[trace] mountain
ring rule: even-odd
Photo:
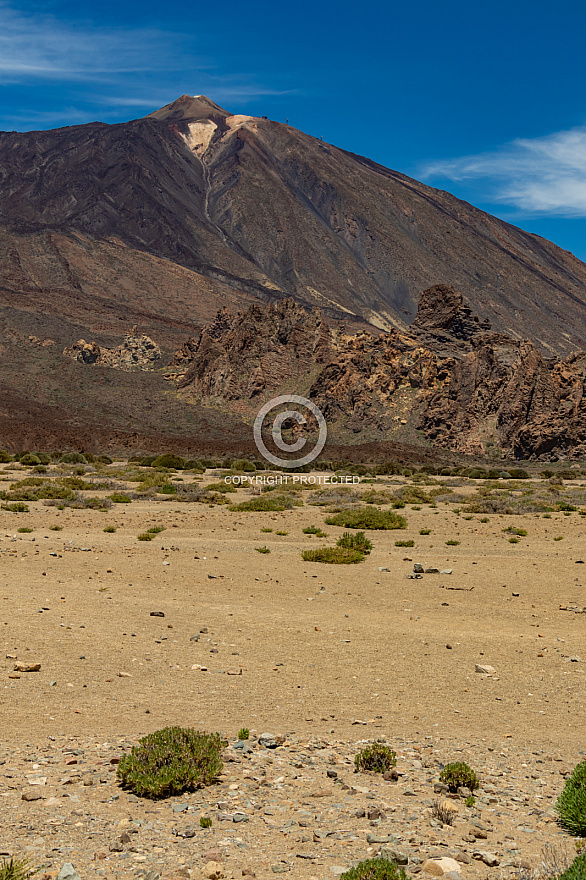
[[[17,444],[37,436],[35,426],[44,412],[56,438],[72,444],[77,436],[161,441],[162,435],[183,445],[205,423],[216,438],[224,427],[233,442],[242,434],[239,419],[211,428],[217,414],[190,409],[163,376],[179,347],[213,321],[219,308],[234,314],[289,298],[307,310],[319,307],[327,327],[343,320],[347,333],[405,331],[416,316],[420,291],[436,285],[454,285],[482,322],[489,320],[494,331],[518,340],[529,339],[541,355],[567,358],[575,349],[586,348],[586,266],[567,252],[442,192],[267,118],[234,115],[204,96],[184,96],[146,117],[113,126],[98,122],[48,131],[0,134],[0,440]],[[133,362],[123,340],[134,326],[134,338],[150,337],[161,357],[117,374],[116,383],[104,378],[120,359]],[[62,352],[85,340],[105,353],[82,377],[75,360]],[[376,125],[353,112],[341,125]]]

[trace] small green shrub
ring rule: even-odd
[[[370,553],[373,547],[372,542],[366,537],[364,532],[360,531],[354,534],[346,532],[337,540],[337,547],[358,551],[365,554]]]
[[[302,530],[304,534],[309,534],[317,536],[322,538],[327,537],[327,533],[323,532],[319,527],[313,526],[308,526]]]
[[[485,524],[490,522],[490,521],[489,517],[483,517],[478,521]]]
[[[231,471],[250,472],[256,472],[256,466],[250,461],[246,459],[239,459],[234,461],[231,465]]]
[[[566,781],[564,788],[555,805],[554,809],[557,814],[560,825],[575,836],[580,837],[586,837],[586,761],[582,761],[574,769],[571,775]]]
[[[81,453],[70,452],[63,455],[60,459],[60,463],[73,464],[88,464],[87,458]]]
[[[465,803],[466,807],[470,808],[474,806],[476,802],[475,796],[471,795],[465,799]]]
[[[30,861],[26,858],[20,859],[11,858],[10,860],[4,860],[0,866],[0,880],[26,880],[36,873],[39,869],[31,867]]]
[[[204,829],[207,829],[212,827],[212,819],[209,817],[200,817],[200,827]]]
[[[558,542],[562,540],[564,540],[564,536],[558,536],[553,538],[554,541]]]
[[[33,528],[27,527],[21,527],[17,529],[18,534],[19,533],[31,533],[33,532]]]
[[[293,500],[290,496],[270,494],[272,495],[262,496],[253,498],[235,505],[230,505],[230,511],[261,511],[276,512],[291,509],[295,506]]]
[[[261,546],[263,547],[257,547],[255,548],[256,552],[258,552],[262,554],[267,554],[271,552],[270,548],[266,546]]]
[[[210,734],[189,728],[168,727],[143,737],[132,749],[130,754],[123,757],[118,765],[117,775],[123,785],[129,788],[138,796],[156,799],[182,794],[210,784],[222,769],[221,751],[223,745],[219,733]]]
[[[177,490],[177,486],[171,483],[165,483],[157,489],[158,493],[163,494],[171,495],[172,494],[176,494]]]
[[[138,535],[137,538],[140,541],[151,541],[155,538],[153,534],[149,532],[145,532]]]
[[[373,743],[364,747],[355,757],[355,771],[370,771],[383,773],[396,766],[396,754],[391,748],[380,743]]]
[[[274,529],[270,528],[261,528],[261,533],[272,533]]]
[[[302,558],[304,561],[335,564],[352,564],[361,562],[365,558],[364,553],[357,550],[347,549],[340,547],[322,547],[317,549],[307,550],[302,552]]]
[[[18,513],[29,513],[29,507],[25,504],[21,502],[16,502],[9,504],[2,504],[1,509],[11,512]]]
[[[569,868],[556,879],[558,880],[586,880],[586,853],[582,853],[575,858]]]
[[[414,540],[410,539],[409,540],[397,541],[395,542],[395,546],[398,547],[404,547],[408,548],[410,547],[414,547],[415,543]]]
[[[421,529],[419,532],[420,535],[427,535],[431,534],[431,529],[427,528],[429,529]]]
[[[403,529],[407,527],[407,522],[405,518],[391,511],[382,511],[376,508],[362,508],[364,509],[346,510],[325,519],[326,524],[347,528],[375,530],[384,530]]]
[[[63,530],[63,526],[59,525],[51,525],[53,526],[49,526],[49,530],[55,531],[59,531]]]
[[[382,857],[375,857],[361,862],[356,866],[352,868],[340,875],[340,880],[407,880],[408,876],[403,867],[398,866],[396,863]]]
[[[528,532],[524,529],[512,526],[509,526],[501,531],[517,536],[526,537]]]
[[[166,530],[167,529],[163,526],[159,525],[160,526],[154,526],[147,529],[147,533],[154,535],[156,535]]]
[[[472,791],[476,790],[480,786],[475,772],[464,762],[453,762],[446,765],[440,773],[440,781],[448,786],[450,792],[455,793],[459,787],[465,787]]]
[[[286,531],[276,531],[275,534],[281,536],[286,536],[290,533]]]
[[[206,487],[207,491],[214,491],[224,493],[234,493],[237,491],[236,487],[231,484],[223,482],[213,482]]]
[[[25,466],[29,466],[38,465],[42,464],[41,459],[36,455],[32,453],[27,453],[20,458],[20,464]]]
[[[119,503],[117,504],[127,503],[131,503],[132,499],[128,495],[123,493],[118,492],[110,495],[109,497],[113,503]]]
[[[106,526],[103,530],[103,532],[108,533],[115,533],[117,529],[115,526]]]
[[[520,538],[516,537],[511,537],[507,540],[509,540],[509,543],[515,544],[520,542]]]
[[[241,740],[248,740],[249,738],[250,732],[248,728],[244,727],[239,730],[238,735],[238,739]]]
[[[4,450],[0,450],[0,463],[4,464],[5,463],[9,463],[13,461],[12,457],[9,453]]]
[[[445,543],[446,545],[451,546],[458,546],[460,543],[460,541],[456,540],[447,540]]]
[[[151,466],[155,468],[178,469],[183,469],[185,465],[185,460],[180,456],[170,453],[166,453],[152,460]]]

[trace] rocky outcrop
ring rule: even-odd
[[[134,330],[125,335],[123,343],[115,349],[109,349],[101,347],[95,342],[86,342],[83,338],[64,350],[63,354],[85,364],[104,366],[126,371],[151,369],[161,357],[161,351],[158,345],[149,337],[145,335],[138,336]]]
[[[505,454],[523,458],[538,457],[581,456],[586,454],[586,352],[579,352],[563,360],[545,358],[534,343],[491,332],[489,324],[475,316],[460,294],[449,286],[437,286],[422,293],[420,310],[409,333],[396,330],[377,335],[367,332],[347,334],[342,327],[329,328],[318,309],[308,314],[291,299],[266,307],[255,306],[233,318],[225,312],[175,357],[189,358],[189,366],[179,381],[180,389],[203,400],[222,400],[235,411],[250,412],[270,397],[285,390],[305,394],[321,408],[331,433],[358,435],[361,440],[401,440],[421,434],[432,444],[468,455]]]

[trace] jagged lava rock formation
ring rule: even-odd
[[[431,443],[460,452],[473,454],[502,453],[520,458],[578,456],[586,454],[586,352],[580,351],[564,359],[545,359],[534,343],[493,332],[488,322],[479,320],[455,289],[441,284],[422,292],[418,312],[408,334],[395,329],[379,335],[367,332],[348,334],[343,327],[329,328],[318,309],[309,314],[291,299],[263,307],[255,306],[233,318],[226,309],[219,313],[215,322],[177,351],[174,364],[184,370],[177,383],[183,394],[202,402],[224,403],[236,411],[253,413],[266,398],[285,391],[303,391],[321,408],[334,435],[357,434],[361,440],[402,439],[408,430],[418,431]]]

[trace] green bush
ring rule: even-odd
[[[458,546],[460,543],[460,541],[456,540],[448,540],[444,543],[448,546]]]
[[[113,503],[121,504],[122,503],[131,503],[132,499],[126,494],[117,492],[110,495],[109,497]]]
[[[28,453],[20,458],[20,464],[27,466],[38,465],[42,464],[41,460],[36,454]]]
[[[151,534],[156,535],[166,530],[166,527],[159,525],[158,526],[154,526],[147,529],[147,533]]]
[[[464,762],[453,762],[446,764],[440,774],[440,781],[448,786],[450,792],[455,793],[459,787],[465,787],[472,791],[476,790],[480,786],[475,772]]]
[[[0,866],[0,880],[26,880],[36,873],[39,869],[32,868],[28,858],[18,859],[11,858],[2,862]]]
[[[177,486],[171,483],[166,483],[162,485],[157,489],[157,493],[170,495],[171,494],[176,494],[177,490]]]
[[[18,534],[19,533],[31,533],[33,532],[33,528],[27,527],[21,527],[17,529]]]
[[[396,754],[391,748],[380,743],[375,743],[365,746],[355,757],[355,771],[371,771],[383,773],[396,766]]]
[[[343,511],[333,516],[326,518],[325,522],[330,525],[341,526],[345,528],[377,530],[382,530],[403,529],[407,527],[407,522],[405,518],[391,511],[382,511],[376,508],[359,509]]]
[[[15,502],[17,503],[5,504],[1,504],[1,509],[11,512],[19,513],[28,512],[30,511],[27,505],[21,502]]]
[[[168,727],[143,737],[132,749],[130,754],[123,757],[118,765],[117,775],[123,785],[129,788],[138,796],[157,799],[181,794],[210,784],[223,768],[221,753],[223,745],[219,733],[210,734],[189,728]]]
[[[231,466],[231,470],[235,471],[248,472],[256,472],[256,467],[253,462],[246,459],[239,459],[232,462]]]
[[[9,453],[4,450],[0,450],[0,463],[9,463],[13,461],[12,457]]]
[[[60,459],[60,463],[73,464],[87,464],[88,462],[85,456],[80,453],[71,452],[63,455]]]
[[[561,825],[575,836],[586,837],[586,760],[576,766],[566,782],[563,790],[554,807]]]
[[[200,817],[200,827],[204,829],[207,829],[212,827],[212,819],[209,817]]]
[[[115,533],[117,529],[115,526],[106,526],[103,530],[103,532],[108,533]]]
[[[185,460],[180,456],[170,453],[166,453],[152,460],[151,466],[155,468],[182,469],[185,467]]]
[[[408,540],[396,541],[395,544],[396,547],[404,547],[409,548],[414,547],[415,542],[411,539]]]
[[[362,553],[367,554],[371,552],[373,546],[371,541],[366,537],[364,532],[360,531],[354,534],[346,532],[337,540],[337,547],[353,550],[356,550]]]
[[[327,537],[327,533],[323,532],[319,527],[313,526],[308,526],[302,530],[303,534],[310,534],[314,535],[318,537]]]
[[[290,496],[272,494],[269,496],[259,496],[229,507],[230,511],[282,511],[287,509],[291,509],[295,506],[293,500]]]
[[[214,491],[224,493],[234,493],[237,491],[235,486],[229,483],[221,482],[212,482],[206,487],[206,491]]]
[[[586,880],[586,853],[582,853],[576,857],[568,869],[557,878],[557,880]]]
[[[347,871],[340,875],[340,880],[407,880],[408,876],[402,867],[398,866],[396,863],[382,857],[375,857],[361,862],[355,867],[351,868]]]
[[[352,564],[360,562],[365,558],[364,553],[354,549],[348,549],[341,547],[322,547],[317,549],[307,550],[302,552],[302,558],[304,561],[336,564]]]
[[[258,552],[262,554],[267,554],[271,552],[270,548],[266,546],[261,546],[263,547],[257,547],[255,548],[256,552]]]
[[[249,738],[250,732],[248,728],[244,727],[239,730],[238,735],[238,739],[242,741],[243,740],[248,740]]]
[[[422,535],[428,535],[431,533],[431,529],[427,528],[428,529],[420,529],[419,534]]]
[[[148,532],[138,534],[137,539],[140,541],[146,542],[151,541],[153,540],[155,536],[152,533]]]

